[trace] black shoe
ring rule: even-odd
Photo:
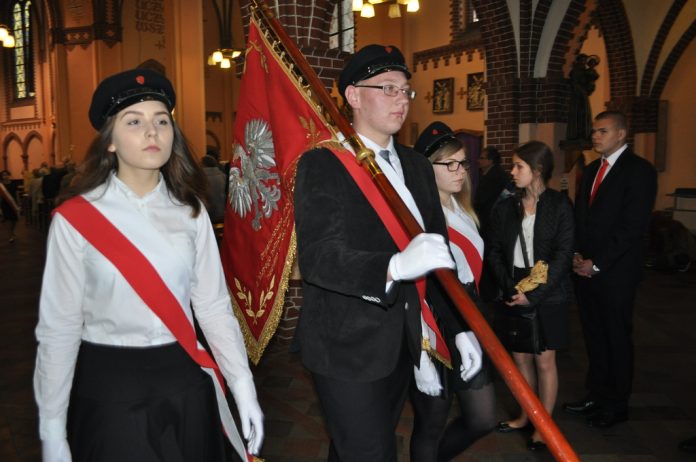
[[[508,421],[502,421],[497,424],[496,428],[497,432],[504,433],[508,433],[520,431],[525,431],[531,428],[531,424],[529,422],[525,425],[521,427],[514,427],[510,425]]]
[[[529,438],[527,442],[527,446],[528,450],[536,452],[543,451],[547,449],[547,445],[542,441]]]
[[[624,422],[628,420],[628,413],[625,411],[618,412],[610,411],[603,411],[592,417],[588,418],[587,422],[590,427],[599,428],[609,428],[620,422]]]
[[[580,401],[565,403],[562,408],[567,412],[572,414],[588,416],[598,412],[600,407],[598,402],[590,398],[585,399]]]
[[[678,448],[683,451],[689,453],[696,454],[696,436],[691,438],[690,438],[679,443]]]

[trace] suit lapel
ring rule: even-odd
[[[620,181],[621,172],[625,167],[626,163],[629,162],[629,157],[631,153],[628,147],[619,157],[615,163],[606,174],[597,191],[593,203],[601,199],[601,197],[607,194],[606,191],[611,190],[613,185]]]
[[[583,175],[584,175],[583,187],[581,191],[581,196],[585,203],[589,206],[589,200],[592,187],[595,178],[600,165],[600,160],[598,159],[589,164],[586,170]]]

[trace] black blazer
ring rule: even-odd
[[[481,223],[482,236],[487,240],[489,229],[489,225],[491,212],[494,205],[500,196],[500,194],[510,180],[510,174],[499,165],[493,165],[487,173],[479,176],[479,182],[474,195],[473,205]]]
[[[303,303],[296,333],[304,365],[313,372],[335,378],[356,381],[372,381],[388,375],[396,366],[406,330],[406,343],[416,365],[419,358],[421,335],[419,302],[415,285],[411,282],[394,283],[387,295],[385,288],[388,264],[392,256],[399,251],[379,217],[336,156],[326,149],[315,149],[304,154],[298,165],[294,198],[299,267],[303,278]],[[404,173],[405,182],[412,194],[423,217],[426,231],[446,235],[446,223],[441,209],[432,167],[425,157],[410,149],[396,145]]]
[[[551,304],[566,303],[570,297],[570,277],[573,253],[573,210],[570,201],[563,193],[547,188],[540,196],[537,205],[534,227],[533,252],[535,261],[544,260],[549,264],[547,283],[525,294],[532,305],[542,303]],[[488,245],[487,262],[506,300],[516,292],[512,275],[515,248],[521,224],[520,200],[518,196],[512,196],[498,203],[492,211],[491,224],[491,235]]]
[[[629,147],[621,154],[600,185],[593,202],[590,206],[589,199],[593,182],[600,165],[600,158],[589,164],[583,176],[580,190],[575,205],[576,229],[576,251],[592,261],[601,271],[591,279],[599,283],[610,277],[613,284],[636,284],[642,275],[643,259],[643,240],[647,232],[651,214],[655,201],[657,186],[657,174],[655,168],[646,160],[636,155]]]

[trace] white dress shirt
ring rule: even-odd
[[[608,165],[604,172],[603,176],[602,181],[606,178],[610,171],[613,166],[619,158],[622,153],[627,149],[628,145],[624,144],[621,148],[609,155],[605,157],[603,156],[606,160]],[[593,182],[592,188],[590,190],[591,192],[594,188],[594,184],[597,180],[597,175],[599,172],[599,168],[598,171]]]
[[[67,220],[57,213],[51,222],[36,333],[39,342],[34,380],[34,389],[40,416],[40,438],[44,440],[64,438],[66,434],[66,416],[77,355],[82,340],[98,344],[128,347],[144,347],[168,344],[177,341],[171,332],[140,298],[112,263],[83,238]],[[191,217],[191,207],[180,204],[170,196],[162,177],[154,190],[140,198],[113,174],[107,182],[84,196],[124,234],[153,265],[192,321],[191,305],[227,383],[251,377],[241,331],[233,313],[210,220],[203,206],[198,217]]]
[[[525,215],[522,221],[522,233],[524,237],[527,251],[527,258],[531,268],[535,263],[534,259],[533,244],[534,236],[535,214],[525,214]],[[519,236],[518,235],[514,250],[514,254],[513,265],[518,268],[526,268],[524,257]]]
[[[383,171],[386,169],[396,172],[397,176],[403,184],[404,180],[403,166],[402,167],[394,145],[393,137],[390,137],[388,145],[386,147],[382,147],[375,142],[358,132],[358,135],[367,148],[371,149],[375,154],[375,158],[378,164]],[[378,154],[383,150],[389,150],[389,158],[388,162]],[[395,182],[388,176],[392,185]]]

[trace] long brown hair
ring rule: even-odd
[[[457,193],[453,194],[454,199],[462,209],[473,219],[477,226],[480,226],[479,220],[472,205],[472,186],[468,171],[466,171],[462,189]],[[448,157],[462,149],[466,154],[466,149],[459,139],[453,138],[443,144],[434,152],[428,158],[431,163],[439,161]]]
[[[187,141],[174,119],[170,115],[170,119],[174,133],[171,156],[165,164],[160,169],[169,193],[178,201],[192,208],[192,217],[197,217],[201,210],[201,202],[206,203],[206,195],[207,181],[201,168],[195,160]],[[108,148],[112,142],[112,136],[117,114],[108,118],[89,147],[86,155],[69,187],[57,198],[57,205],[78,195],[91,191],[107,181],[111,173],[118,170],[118,159],[115,153],[109,152]]]

